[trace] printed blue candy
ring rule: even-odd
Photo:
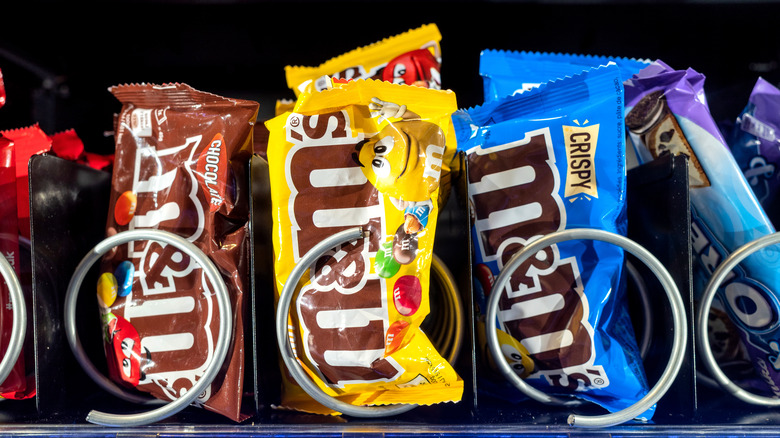
[[[114,275],[116,278],[118,289],[118,296],[123,297],[128,295],[132,288],[134,273],[134,266],[132,262],[128,261],[121,262],[116,270]]]

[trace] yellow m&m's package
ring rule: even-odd
[[[267,155],[270,169],[274,228],[275,285],[278,297],[295,265],[319,242],[343,230],[360,227],[364,236],[333,249],[319,258],[298,284],[287,322],[296,358],[310,378],[327,394],[352,405],[425,404],[460,401],[464,383],[450,364],[436,350],[420,326],[431,308],[428,296],[433,246],[438,214],[439,184],[445,152],[456,148],[450,115],[458,108],[453,92],[406,86],[375,80],[333,81],[330,90],[300,94],[294,109],[265,122],[270,132]],[[282,407],[324,414],[336,414],[305,393],[287,373],[283,372]]]
[[[310,84],[318,91],[328,88],[328,77],[344,80],[369,79],[381,80],[398,84],[412,85],[426,88],[441,89],[441,50],[440,45],[441,35],[436,24],[428,24],[353,50],[328,60],[317,66],[287,66],[285,70],[288,87],[292,89],[296,96],[304,93]]]

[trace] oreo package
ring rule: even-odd
[[[626,82],[626,125],[640,164],[652,160],[663,154],[687,154],[692,227],[693,285],[695,299],[699,299],[716,267],[740,246],[775,231],[723,137],[709,111],[704,92],[704,76],[692,69],[676,70],[661,61],[657,61]],[[777,293],[780,289],[780,257],[776,249],[770,248],[748,256],[720,286],[708,318],[708,333],[713,354],[720,365],[734,380],[745,386],[780,396],[780,377],[778,355],[780,351],[780,298]]]
[[[621,82],[632,77],[636,73],[651,63],[647,60],[623,57],[614,57],[580,54],[497,50],[488,49],[481,52],[480,57],[479,71],[483,81],[484,95],[485,101],[490,101],[534,88],[551,80],[558,79],[580,73],[586,70],[613,62],[617,65],[620,70]]]
[[[624,122],[622,117],[623,93],[620,70],[614,63],[542,85],[537,88],[460,111],[453,116],[460,149],[467,154],[468,193],[472,223],[475,299],[480,352],[486,351],[485,330],[497,324],[501,349],[517,374],[534,387],[555,396],[570,396],[593,402],[615,412],[639,401],[649,391],[627,307],[623,274],[624,254],[622,248],[603,242],[584,240],[562,242],[545,248],[516,269],[505,290],[493,291],[492,284],[510,258],[527,244],[547,234],[570,228],[595,228],[626,235],[626,179]],[[487,352],[478,366],[479,391],[505,400],[521,401],[526,398],[494,370]],[[501,293],[497,322],[486,324],[486,306],[489,293]],[[650,419],[654,406],[640,417]]]

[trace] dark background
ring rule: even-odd
[[[260,119],[271,118],[276,99],[294,97],[286,85],[285,65],[317,65],[336,55],[428,23],[436,23],[442,34],[442,86],[456,91],[460,108],[482,104],[482,84],[478,72],[480,50],[487,49],[545,51],[660,59],[678,69],[692,68],[706,75],[705,88],[713,115],[718,122],[733,120],[741,111],[758,76],[776,83],[780,80],[780,52],[777,19],[780,14],[780,2],[697,1],[688,2],[556,1],[258,1],[240,2],[115,1],[98,3],[60,2],[4,2],[0,16],[0,66],[7,90],[7,103],[0,111],[0,131],[38,123],[49,134],[74,127],[89,151],[112,153],[112,119],[120,105],[107,90],[112,85],[131,82],[184,82],[196,88],[230,97],[256,99],[261,105]]]

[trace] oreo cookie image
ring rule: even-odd
[[[658,90],[643,97],[628,113],[625,118],[625,123],[628,130],[639,137],[651,154],[653,159],[667,153],[675,155],[683,154],[689,158],[689,179],[691,188],[710,187],[710,182],[684,134],[676,118],[669,108],[663,91]]]

